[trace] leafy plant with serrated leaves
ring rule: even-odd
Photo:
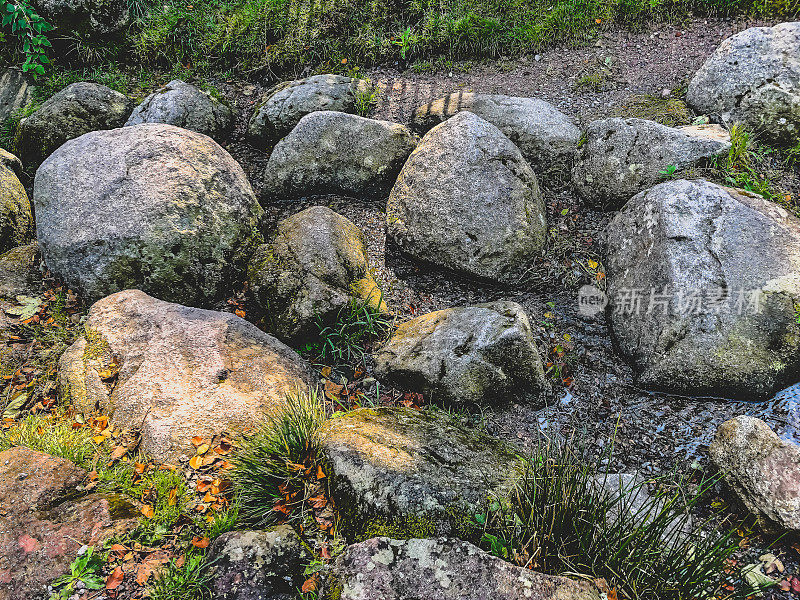
[[[70,573],[64,575],[53,581],[52,588],[58,588],[56,597],[66,599],[74,593],[77,583],[81,581],[87,590],[97,590],[105,588],[105,580],[102,575],[104,564],[103,558],[94,552],[94,547],[90,546],[70,564]]]
[[[22,51],[26,57],[22,67],[22,71],[31,74],[35,80],[45,73],[45,65],[50,63],[46,50],[52,46],[45,34],[55,28],[40,16],[26,0],[15,0],[6,4],[2,21],[2,27],[10,27],[12,33],[21,41]]]
[[[18,304],[18,306],[7,308],[6,307],[5,312],[10,315],[18,318],[19,320],[24,321],[31,318],[39,312],[43,304],[43,299],[39,297],[33,297],[22,295],[16,297]]]

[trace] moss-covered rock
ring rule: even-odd
[[[54,95],[45,102],[34,112],[20,122],[15,143],[26,170],[32,173],[47,157],[66,142],[92,131],[111,129],[123,126],[134,106],[133,101],[126,96],[103,85],[87,82],[78,82],[70,85]]]
[[[33,4],[45,19],[55,26],[61,35],[66,35],[70,33],[77,34],[80,39],[94,39],[118,32],[127,26],[130,22],[129,4],[124,0],[33,0]]]
[[[511,492],[523,471],[523,461],[517,454],[498,440],[461,427],[447,414],[400,408],[379,408],[353,411],[328,421],[320,433],[322,455],[328,467],[332,495],[340,514],[340,530],[348,540],[363,539],[376,535],[390,535],[400,538],[428,537],[438,535],[458,535],[470,537],[478,532],[473,523],[474,515],[484,510],[491,501],[502,501]]]
[[[273,241],[258,248],[250,263],[248,277],[253,298],[262,309],[266,325],[282,340],[299,341],[318,331],[319,321],[325,326],[333,323],[341,311],[353,301],[366,302],[376,309],[387,310],[379,288],[369,272],[363,233],[349,220],[326,207],[314,206],[280,221]]]
[[[20,295],[36,295],[42,287],[42,278],[39,270],[40,256],[38,245],[34,242],[25,246],[21,246],[0,254],[0,298],[5,297],[10,298]]]
[[[490,405],[515,399],[537,397],[546,387],[544,371],[527,316],[521,306],[513,302],[503,301],[475,306],[447,309],[419,316],[399,325],[390,338],[375,355],[377,377],[400,385],[404,388],[422,390],[431,400],[460,405]]]
[[[33,232],[33,221],[30,202],[23,186],[17,176],[21,165],[18,159],[4,150],[0,149],[0,255],[12,248],[26,244],[31,239]]]
[[[62,146],[38,169],[34,185],[37,235],[45,262],[52,272],[91,301],[127,288],[138,288],[161,299],[196,306],[208,305],[226,295],[243,279],[246,262],[261,239],[257,226],[263,212],[241,167],[227,152],[207,136],[166,124],[146,124],[89,133]]]
[[[264,195],[269,198],[301,197],[333,193],[349,196],[385,198],[404,163],[417,144],[417,138],[406,126],[386,121],[374,120],[334,111],[319,111],[304,116],[290,133],[275,146],[264,172]]]

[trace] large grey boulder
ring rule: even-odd
[[[479,533],[471,517],[487,507],[492,498],[501,499],[508,496],[524,472],[524,464],[517,454],[498,440],[460,426],[447,414],[400,408],[357,409],[328,420],[320,431],[320,446],[322,455],[329,468],[331,494],[340,514],[340,530],[351,540],[383,535],[401,538],[456,535],[470,539]]]
[[[55,33],[62,36],[77,34],[80,38],[89,39],[101,37],[116,33],[127,27],[130,22],[129,4],[124,0],[34,0],[32,3],[43,18],[55,26]]]
[[[357,113],[359,97],[370,93],[372,87],[369,81],[330,74],[324,74],[293,81],[282,82],[269,91],[249,122],[248,135],[252,143],[260,148],[270,146],[289,133],[298,123],[303,116],[316,111],[335,111],[347,113]]]
[[[501,281],[514,281],[523,273],[545,243],[546,231],[545,207],[536,177],[516,146],[494,126],[471,112],[460,112],[427,133],[402,169],[387,203],[387,234],[403,252],[417,259],[479,278]]]
[[[21,164],[17,158],[4,150],[0,149],[0,253],[28,242],[32,238],[34,226],[30,202],[24,187],[18,178],[21,168]]]
[[[417,317],[400,325],[375,356],[375,376],[407,388],[424,392],[431,400],[460,405],[491,405],[542,392],[546,385],[543,368],[528,318],[521,306],[513,302],[502,301],[470,307],[445,309]]]
[[[211,591],[215,600],[295,600],[299,589],[305,580],[304,570],[311,558],[297,533],[289,525],[282,525],[268,531],[234,531],[223,534],[214,541],[209,549],[209,563],[211,567]]]
[[[129,126],[144,123],[165,123],[207,135],[215,139],[222,138],[231,126],[233,114],[230,108],[222,102],[196,87],[180,80],[173,80],[146,98],[135,108],[125,124]]]
[[[658,185],[632,198],[606,228],[606,265],[611,329],[620,349],[633,365],[640,385],[690,395],[730,396],[754,400],[764,398],[800,377],[800,331],[796,308],[800,303],[800,221],[784,209],[755,194],[729,189],[701,180],[678,180]]]
[[[762,526],[772,530],[800,531],[800,447],[796,444],[781,439],[761,420],[746,416],[739,416],[725,422],[719,427],[709,448],[710,457],[713,463],[722,473],[725,481],[750,512],[759,518]]]
[[[456,92],[418,108],[412,118],[412,127],[423,133],[461,111],[469,111],[492,123],[517,145],[524,157],[539,177],[552,170],[559,171],[569,170],[580,136],[580,131],[570,119],[549,103],[540,99]]]
[[[162,299],[193,305],[207,304],[230,293],[232,286],[243,277],[244,264],[260,239],[256,226],[262,211],[240,165],[209,137],[170,125],[146,124],[90,133],[61,146],[38,170],[34,184],[37,235],[44,259],[51,271],[92,301],[125,288],[139,288]]]
[[[276,235],[270,242],[259,247],[250,262],[248,277],[252,296],[263,313],[269,330],[283,340],[299,341],[317,332],[319,324],[326,326],[335,322],[340,312],[354,302],[365,302],[377,309],[386,309],[381,292],[369,271],[363,233],[348,219],[323,206],[316,206],[304,210],[278,222]]]
[[[267,416],[277,416],[285,407],[287,394],[307,392],[313,381],[306,363],[291,349],[246,321],[232,314],[186,307],[157,300],[137,290],[128,290],[103,298],[91,307],[85,325],[85,333],[65,353],[59,361],[59,380],[63,396],[68,399],[77,412],[88,415],[97,410],[111,417],[112,424],[125,430],[141,429],[142,449],[158,460],[173,461],[184,452],[193,451],[191,440],[194,435],[209,439],[223,432],[234,434],[254,427]]]
[[[134,103],[130,98],[103,85],[86,82],[78,82],[70,85],[54,95],[33,113],[20,122],[16,145],[26,170],[33,171],[52,153],[67,141],[92,131],[111,129],[122,127],[133,109]]]
[[[30,103],[32,99],[33,88],[30,84],[28,79],[19,69],[9,68],[0,73],[0,124],[4,123],[25,109]]]
[[[332,111],[320,111],[304,116],[290,133],[275,146],[264,172],[264,193],[267,197],[282,198],[333,193],[359,197],[385,197],[394,183],[398,173],[417,143],[417,137],[403,125]]]
[[[331,586],[342,600],[489,600],[599,600],[599,595],[590,583],[541,573],[506,562],[465,541],[445,538],[427,539],[392,539],[388,537],[377,537],[347,547],[334,563],[333,572],[335,579]]]
[[[574,185],[586,203],[595,208],[606,210],[617,209],[633,196],[665,180],[667,174],[678,177],[695,168],[707,165],[713,158],[727,153],[730,148],[730,135],[718,125],[673,128],[648,120],[632,118],[611,118],[591,122],[584,135],[584,140],[577,154],[572,174]]]
[[[687,92],[687,102],[696,111],[714,116],[726,124],[740,122],[758,134],[759,138],[772,143],[789,146],[795,145],[800,137],[800,22],[789,22],[770,27],[755,27],[736,34],[725,40],[707,60],[691,80]]]

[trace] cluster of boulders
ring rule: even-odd
[[[272,89],[249,122],[250,141],[272,151],[263,172],[263,201],[333,194],[385,202],[387,237],[392,245],[411,259],[485,281],[509,285],[524,280],[546,248],[548,224],[539,178],[568,177],[589,208],[615,211],[604,236],[610,331],[643,386],[686,394],[762,398],[800,377],[800,220],[757,195],[692,178],[731,149],[729,134],[718,125],[674,128],[639,119],[607,119],[590,123],[584,133],[554,107],[540,100],[493,95],[453,94],[418,109],[410,127],[357,115],[371,91],[368,82],[326,75],[286,83]],[[60,360],[61,391],[79,413],[105,412],[120,427],[141,429],[143,449],[162,461],[178,460],[192,436],[247,429],[284,408],[287,395],[306,392],[317,384],[310,367],[291,349],[337,318],[354,301],[390,314],[369,264],[363,233],[350,220],[320,205],[284,218],[265,240],[261,221],[264,212],[242,168],[222,146],[234,114],[224,102],[186,82],[172,81],[139,104],[107,87],[83,82],[69,85],[20,122],[15,142],[21,158],[0,153],[0,294],[10,295],[28,285],[38,254],[52,274],[93,302],[82,335]],[[333,568],[340,598],[478,597],[519,598],[593,598],[590,586],[509,566],[461,540],[475,534],[470,516],[511,491],[523,468],[519,456],[497,440],[465,429],[436,413],[399,409],[362,409],[329,421],[320,433],[320,449],[330,470],[330,488],[351,543]],[[543,398],[548,383],[527,314],[519,304],[504,301],[437,311],[400,324],[375,353],[375,376],[449,405],[466,406]],[[688,103],[726,125],[740,120],[777,144],[792,144],[800,126],[800,22],[745,31],[724,42],[689,85]],[[774,525],[796,529],[800,493],[794,484],[799,452],[756,423],[741,419],[722,428],[710,453],[749,508]],[[235,599],[292,593],[305,550],[289,530],[231,533],[216,541],[218,597]],[[259,327],[231,313],[212,311],[246,280]],[[45,549],[43,539],[17,537],[27,550],[19,565],[38,552],[63,570],[62,555]],[[100,542],[113,521],[99,498],[88,497],[105,523],[73,538]],[[45,528],[72,526],[69,515],[34,516],[35,501],[13,518],[40,520]],[[16,476],[25,460],[48,461],[16,450],[0,468],[0,478]],[[112,3],[91,15],[111,31],[125,19]],[[0,575],[22,587],[26,566],[0,563]],[[32,205],[20,180],[23,168],[34,176]],[[754,468],[775,475],[768,483],[754,475]],[[41,11],[65,11],[42,0]],[[23,89],[5,103],[19,105]]]

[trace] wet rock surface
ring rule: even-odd
[[[386,537],[376,537],[348,547],[335,563],[334,573],[337,578],[342,600],[414,600],[420,598],[435,598],[443,600],[481,600],[490,598],[498,600],[596,600],[600,598],[588,583],[543,574],[512,565],[481,550],[468,542],[448,538],[397,540]]]
[[[498,302],[471,307],[454,308],[427,314],[400,324],[389,339],[375,354],[375,373],[379,379],[398,384],[405,389],[420,389],[430,401],[469,406],[507,403],[514,399],[535,397],[547,387],[540,356],[533,338],[528,318],[521,306],[512,302]]]
[[[80,493],[80,485],[86,478],[87,472],[66,459],[53,457],[27,448],[15,447],[0,453],[0,540],[0,600],[35,600],[48,598],[47,587],[52,579],[67,571],[81,546],[98,544],[135,527],[137,509],[128,503],[130,507],[125,515],[118,514],[119,504],[114,498],[95,493],[87,495]]]
[[[445,413],[424,412],[402,408],[358,409],[329,420],[320,433],[322,454],[330,469],[332,495],[343,516],[343,531],[352,539],[383,535],[399,537],[421,537],[459,533],[463,536],[475,535],[475,526],[470,517],[493,497],[500,498],[509,493],[522,473],[520,458],[503,443],[460,426]]]
[[[246,321],[232,314],[198,309],[163,302],[136,290],[128,290],[105,298],[92,306],[85,324],[86,332],[62,357],[59,363],[59,378],[64,396],[69,398],[76,410],[87,415],[99,409],[122,429],[141,428],[143,450],[160,460],[174,460],[191,448],[190,440],[195,436],[210,437],[221,432],[235,433],[254,426],[268,415],[276,415],[285,405],[287,394],[305,392],[314,381],[305,362],[290,348]]]

